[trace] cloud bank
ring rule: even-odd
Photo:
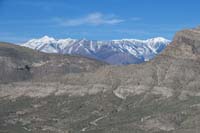
[[[111,25],[118,24],[124,22],[125,20],[117,18],[115,15],[107,15],[97,12],[96,13],[92,13],[87,15],[83,17],[71,19],[57,19],[61,25],[66,26],[73,26],[88,25],[106,25],[104,24]]]

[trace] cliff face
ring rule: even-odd
[[[177,33],[176,34],[172,43],[165,51],[163,54],[169,56],[182,59],[188,59],[199,60],[200,52],[200,29],[198,28],[194,29],[184,30]]]
[[[60,133],[67,132],[73,133],[82,132],[91,133],[95,132],[100,133],[134,133],[132,132],[143,133],[195,133],[199,131],[200,123],[200,68],[199,49],[200,45],[199,40],[199,29],[193,29],[189,30],[184,30],[179,32],[175,35],[174,40],[166,49],[166,50],[153,60],[143,64],[124,66],[102,66],[93,71],[79,73],[61,74],[55,78],[47,76],[46,79],[26,81],[0,85],[0,131],[5,132],[44,132]]]

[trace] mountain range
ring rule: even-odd
[[[188,29],[177,32],[172,42],[166,48],[166,49],[153,59],[147,62],[122,66],[111,65],[89,58],[78,56],[55,54],[50,54],[15,45],[0,42],[0,133],[98,133],[198,133],[200,130],[200,37],[200,28]]]
[[[68,38],[69,39],[58,39],[58,40],[51,37],[45,36],[39,39],[33,39],[21,45],[23,46],[37,50],[47,53],[69,54],[72,55],[79,55],[87,57],[92,58],[109,63],[110,64],[120,65],[125,64],[136,64],[141,63],[145,61],[148,61],[153,58],[161,52],[170,42],[170,41],[164,38],[160,37],[150,39],[146,40],[128,39],[117,40],[107,41],[97,41],[82,39],[80,40]]]

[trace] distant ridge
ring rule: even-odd
[[[130,39],[113,40],[109,41],[97,41],[82,39],[80,40],[68,38],[66,39],[60,39],[58,40],[51,37],[45,36],[39,39],[33,39],[21,45],[27,47],[44,52],[49,53],[69,54],[74,55],[79,55],[88,57],[96,59],[107,62],[111,64],[121,65],[122,64],[136,64],[141,63],[145,61],[148,61],[153,58],[163,50],[170,42],[170,41],[162,37],[159,37],[146,40]]]

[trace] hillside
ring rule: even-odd
[[[50,81],[46,80],[38,81],[34,81],[18,82],[10,84],[0,84],[0,132],[6,132],[10,133],[15,132],[23,133],[30,132],[34,133],[38,132],[43,133],[95,133],[172,133],[196,133],[200,131],[200,89],[200,68],[199,49],[200,45],[199,40],[200,33],[199,29],[190,29],[178,32],[175,36],[173,41],[161,55],[157,56],[154,60],[141,64],[125,66],[106,66],[100,67],[93,72],[77,73],[73,73],[56,77],[56,80]]]
[[[64,75],[68,73],[76,73],[88,71],[93,71],[97,68],[105,64],[91,59],[85,58],[78,56],[61,55],[51,54],[47,54],[36,51],[33,50],[28,48],[22,47],[16,45],[5,43],[0,43],[0,83],[3,82],[15,81],[32,80],[44,78],[48,77],[49,78],[53,77],[58,76]]]

